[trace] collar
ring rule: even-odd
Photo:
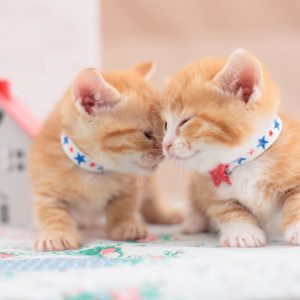
[[[72,161],[79,167],[88,171],[90,171],[96,173],[102,173],[105,171],[104,170],[103,166],[97,163],[93,160],[90,157],[80,150],[70,138],[69,136],[62,132],[60,138],[62,147],[65,153],[69,158]]]
[[[278,116],[273,119],[272,123],[263,135],[259,136],[254,144],[248,150],[248,151],[236,159],[226,164],[220,164],[213,169],[208,172],[215,186],[219,187],[223,181],[225,183],[228,185],[232,185],[230,178],[231,173],[235,168],[239,166],[247,163],[253,160],[259,156],[267,150],[276,140],[280,134],[282,129],[282,122]]]

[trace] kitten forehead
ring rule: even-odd
[[[173,112],[169,110],[165,111],[164,112],[164,118],[168,124],[170,122],[174,123],[178,123],[180,122],[180,118],[179,115],[178,115]]]

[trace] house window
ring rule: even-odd
[[[4,113],[0,108],[0,126],[4,118]]]
[[[4,193],[0,191],[0,223],[3,224],[8,224],[9,222],[9,213],[8,198]]]
[[[3,149],[0,154],[0,170],[4,171],[5,172],[23,172],[26,168],[26,154],[25,150],[18,148],[20,149]]]

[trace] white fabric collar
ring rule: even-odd
[[[213,182],[216,187],[220,186],[222,182],[226,183],[228,185],[232,185],[230,178],[230,175],[234,169],[239,166],[247,163],[253,160],[259,156],[267,150],[276,140],[280,134],[282,129],[282,124],[281,120],[278,116],[273,119],[272,123],[269,127],[264,134],[258,137],[255,144],[254,144],[248,149],[247,153],[242,154],[241,156],[227,164],[220,164],[213,169],[208,172]]]
[[[61,135],[61,139],[60,137],[62,147],[65,153],[69,158],[72,161],[79,167],[88,171],[90,171],[96,173],[103,173],[104,169],[102,165],[96,162],[90,158],[90,157],[80,150],[70,138],[69,136],[62,132]]]

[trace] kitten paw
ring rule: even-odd
[[[56,233],[47,233],[40,236],[37,240],[34,245],[35,250],[38,251],[58,251],[69,250],[73,250],[78,248],[80,243],[80,240],[77,234],[73,233],[63,232],[65,233],[58,233],[54,232]]]
[[[135,240],[145,238],[147,235],[147,231],[146,227],[142,222],[134,221],[126,221],[128,222],[123,222],[118,224],[110,225],[107,230],[108,238],[114,240]]]
[[[296,223],[298,224],[291,225],[286,229],[285,234],[285,238],[288,243],[292,245],[299,246],[300,246],[300,223]]]
[[[234,223],[236,224],[229,224],[223,225],[223,229],[221,226],[221,244],[225,247],[240,247],[244,248],[249,247],[262,247],[266,245],[266,240],[265,233],[259,228],[251,224]]]
[[[194,215],[189,215],[184,221],[182,225],[181,232],[185,234],[194,234],[206,231],[208,223],[206,218],[200,215],[192,214]]]

